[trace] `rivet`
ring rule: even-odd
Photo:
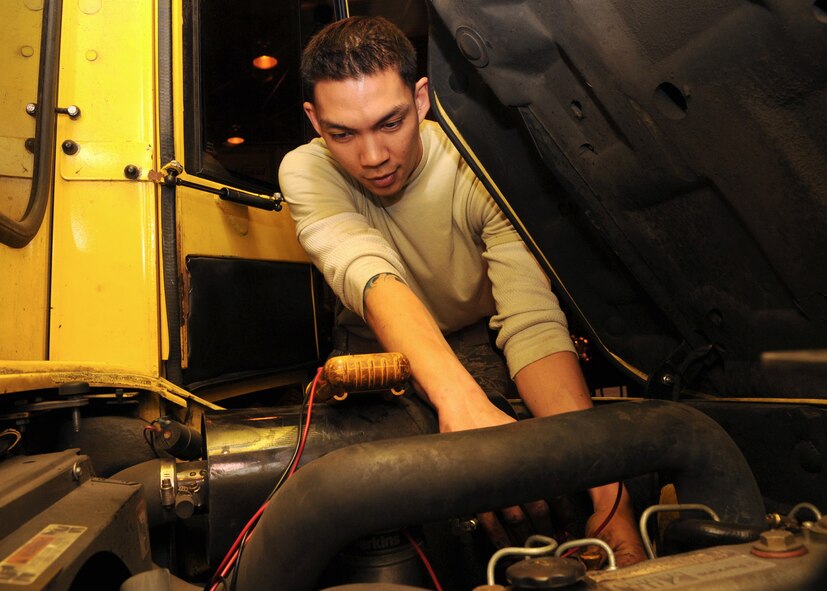
[[[25,0],[24,4],[29,10],[36,11],[42,10],[43,6],[43,0]]]
[[[88,15],[92,15],[96,13],[100,10],[102,4],[101,0],[79,0],[78,3],[79,8],[83,13]]]
[[[65,140],[61,145],[63,152],[68,155],[73,155],[77,153],[79,149],[79,147],[77,143],[71,140]]]
[[[98,54],[97,51],[93,50],[88,50],[85,55],[85,57],[89,62],[94,61],[98,58]]]
[[[34,48],[30,46],[26,45],[20,48],[20,52],[23,57],[30,57],[34,55]]]
[[[133,180],[139,178],[141,171],[139,167],[132,164],[128,164],[124,169],[124,176],[129,179]]]

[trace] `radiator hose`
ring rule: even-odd
[[[757,484],[742,454],[722,428],[703,413],[678,403],[652,400],[612,404],[589,410],[477,430],[364,443],[336,450],[304,466],[276,493],[248,541],[238,568],[237,591],[310,591],[319,575],[343,546],[369,534],[567,494],[638,475],[660,472],[674,483],[680,503],[702,503],[711,506],[724,521],[747,525],[762,524],[764,508]]]

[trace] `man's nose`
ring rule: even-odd
[[[388,159],[389,155],[386,145],[381,139],[372,135],[368,135],[363,138],[360,154],[361,162],[362,166],[368,168],[375,168],[380,166]]]

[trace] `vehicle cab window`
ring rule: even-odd
[[[301,50],[314,32],[337,17],[332,1],[283,0],[267,2],[259,0],[240,0],[230,3],[220,0],[187,2],[185,20],[184,57],[187,171],[200,177],[262,193],[271,193],[277,190],[278,167],[284,155],[310,138],[301,105],[303,100],[299,71]]]

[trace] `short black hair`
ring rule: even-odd
[[[354,16],[328,24],[313,37],[304,50],[301,61],[301,74],[306,100],[313,101],[315,83],[324,80],[334,80],[357,79],[389,69],[395,69],[411,89],[415,88],[417,69],[416,51],[409,40],[398,27],[383,17]]]

